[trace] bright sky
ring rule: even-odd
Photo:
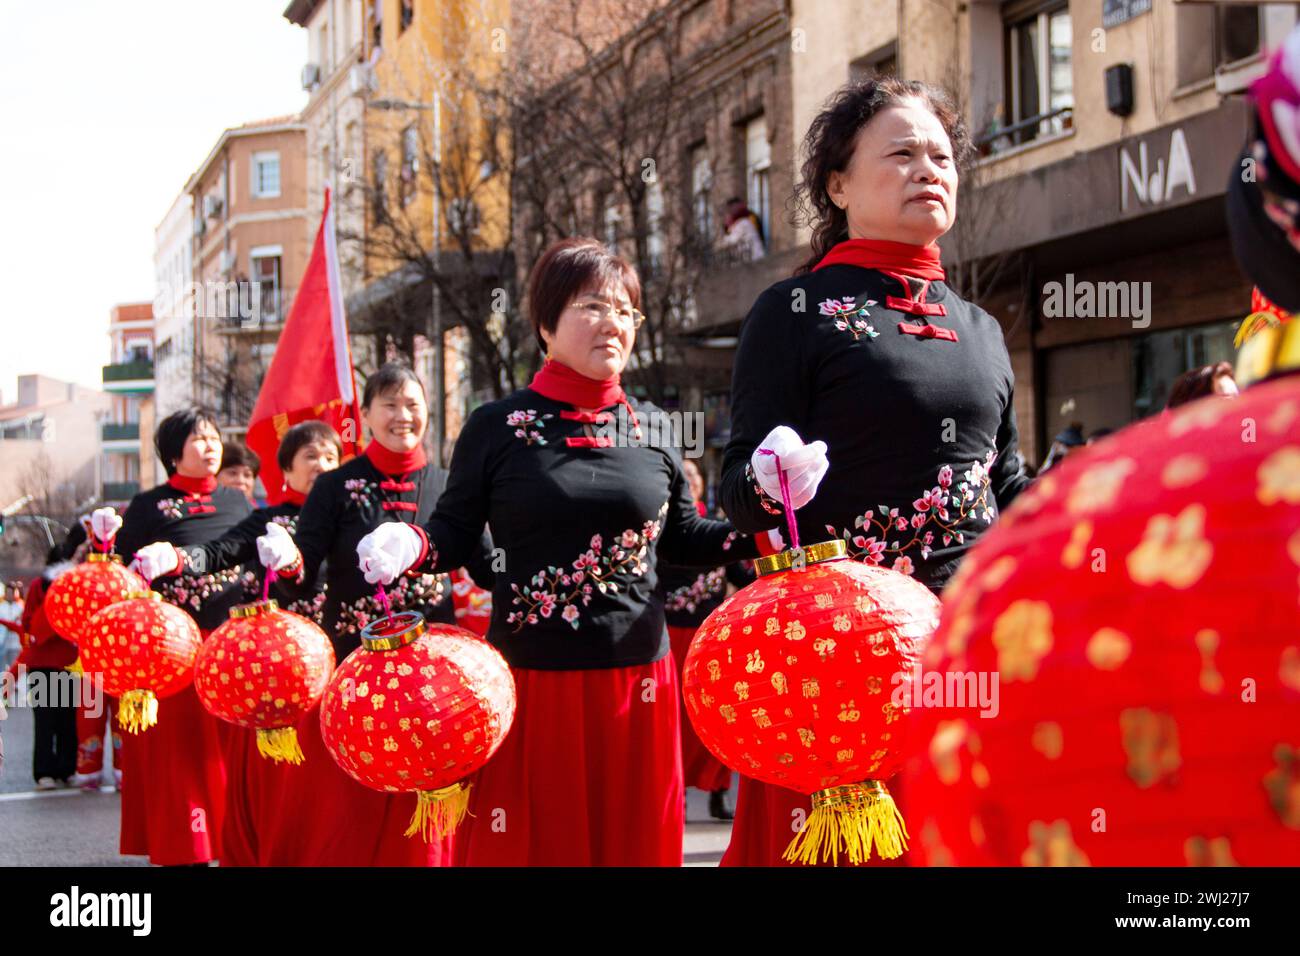
[[[307,99],[298,78],[307,57],[306,32],[282,18],[289,0],[59,0],[0,0],[0,116],[5,144],[0,150],[0,287],[5,295],[0,317],[0,401],[16,401],[16,375],[36,372],[101,388],[101,366],[109,361],[108,320],[113,304],[154,299],[154,229],[224,129],[251,120],[300,111]]]

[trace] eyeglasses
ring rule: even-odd
[[[632,306],[621,306],[605,300],[594,299],[573,303],[571,307],[582,313],[593,322],[600,320],[611,313],[620,324],[633,330],[638,329],[646,319],[645,315]]]

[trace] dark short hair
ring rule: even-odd
[[[398,362],[388,362],[383,365],[366,380],[363,392],[362,407],[368,409],[375,398],[395,390],[408,382],[414,383],[420,390],[423,396],[423,384],[409,366]]]
[[[222,459],[218,471],[243,466],[250,468],[256,478],[260,470],[260,460],[246,446],[238,442],[231,441],[223,445]]]
[[[1213,393],[1215,380],[1225,375],[1233,379],[1233,366],[1224,360],[1214,364],[1203,366],[1189,370],[1178,377],[1171,387],[1166,408],[1174,408]]]
[[[193,432],[201,425],[206,424],[221,433],[215,415],[203,407],[192,405],[166,416],[157,426],[154,438],[155,449],[168,475],[173,475],[176,471],[176,461],[182,456],[184,446]]]
[[[545,351],[541,330],[554,333],[562,312],[575,295],[591,285],[622,284],[633,307],[639,309],[641,305],[641,283],[633,266],[619,255],[612,253],[598,240],[588,237],[576,237],[557,241],[548,246],[533,267],[528,283],[527,310],[541,350]]]
[[[858,132],[881,111],[910,99],[918,99],[936,116],[951,141],[954,162],[960,170],[969,160],[974,150],[964,120],[945,91],[918,81],[906,81],[893,76],[878,76],[871,79],[847,84],[832,95],[812,122],[803,140],[804,159],[795,196],[802,220],[812,228],[811,256],[797,271],[806,273],[839,242],[848,238],[846,211],[837,207],[830,198],[828,187],[831,173],[844,171],[855,153]]]
[[[321,420],[307,420],[292,426],[282,439],[277,452],[277,463],[281,471],[286,473],[291,469],[293,461],[298,451],[308,445],[318,442],[332,443],[341,458],[342,452],[341,441],[334,429]]]

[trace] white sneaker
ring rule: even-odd
[[[58,789],[58,784],[54,778],[46,776],[38,779],[36,782],[36,789],[39,791],[46,791]]]

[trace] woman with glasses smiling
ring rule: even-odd
[[[385,524],[358,543],[358,556],[369,580],[389,582],[400,575],[450,569],[462,563],[486,524],[505,557],[505,571],[497,573],[488,639],[511,663],[519,704],[512,729],[499,751],[473,781],[469,815],[456,833],[454,857],[460,865],[681,865],[684,817],[677,675],[669,647],[658,561],[705,568],[756,555],[752,539],[740,541],[729,524],[704,518],[695,510],[678,449],[646,439],[656,407],[627,397],[619,383],[641,323],[639,279],[630,265],[591,239],[567,239],[548,248],[532,271],[527,311],[548,359],[528,387],[472,412],[453,452],[448,485],[431,520],[419,528]]]

